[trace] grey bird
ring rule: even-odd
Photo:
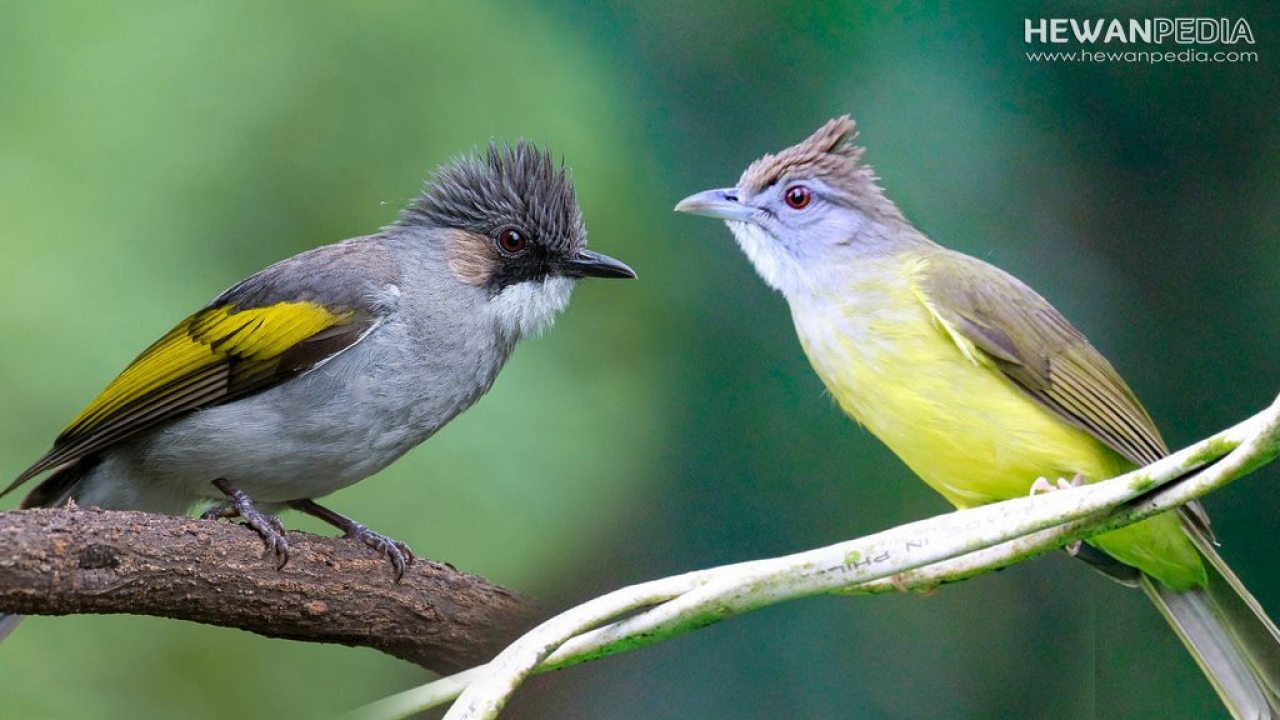
[[[628,265],[586,248],[587,235],[571,179],[548,153],[522,141],[514,147],[493,145],[441,167],[396,222],[377,233],[314,249],[277,263],[231,287],[147,349],[57,437],[51,450],[16,478],[5,493],[41,473],[51,473],[25,497],[22,507],[57,506],[71,500],[83,506],[182,514],[203,502],[216,501],[206,517],[239,517],[260,534],[283,567],[289,547],[275,513],[288,507],[312,514],[389,557],[398,580],[413,557],[407,547],[313,501],[374,474],[429,437],[487,392],[518,341],[545,330],[567,303],[577,280],[585,277],[635,278]]]

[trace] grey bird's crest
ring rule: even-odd
[[[585,244],[586,232],[572,182],[563,163],[555,163],[551,154],[526,141],[520,141],[515,145],[490,143],[485,152],[460,156],[438,170],[419,197],[402,214],[400,223],[407,225],[422,224],[488,235],[504,225],[514,226],[532,234],[534,240],[552,254],[564,255]]]

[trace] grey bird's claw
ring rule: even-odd
[[[294,509],[311,515],[343,531],[346,537],[363,543],[388,558],[393,567],[395,582],[400,583],[406,570],[416,559],[409,547],[403,543],[371,530],[363,524],[320,505],[309,499],[290,501],[288,505]]]
[[[353,522],[352,527],[346,530],[345,536],[363,543],[388,558],[392,565],[397,583],[401,581],[408,565],[412,564],[416,558],[408,545],[371,530],[362,524]]]
[[[260,511],[246,494],[224,479],[218,479],[212,483],[228,497],[228,501],[214,506],[201,515],[201,519],[228,519],[238,517],[242,519],[246,525],[256,531],[263,539],[266,549],[276,557],[276,570],[282,569],[287,563],[289,556],[289,544],[286,538],[283,525],[279,519],[272,515]]]
[[[230,519],[238,516],[238,513],[232,503],[228,502],[221,502],[214,505],[200,515],[200,519],[205,520],[209,520]]]

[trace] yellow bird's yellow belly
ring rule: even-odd
[[[861,289],[840,299],[816,300],[822,307],[793,306],[798,333],[811,363],[841,408],[879,438],[917,474],[959,508],[1026,495],[1037,476],[1071,478],[1079,473],[1092,479],[1108,478],[1133,466],[1088,433],[1069,424],[1033,400],[978,354],[967,354],[904,285]]]
[[[865,272],[867,279],[836,296],[792,299],[792,311],[801,343],[815,370],[842,409],[880,439],[920,477],[955,506],[964,508],[1027,495],[1037,477],[1100,480],[1131,470],[1134,465],[1083,430],[1072,425],[1039,404],[993,366],[989,358],[941,325],[913,290],[910,272],[895,272]],[[1165,513],[1142,522],[1090,538],[1090,543],[1178,589],[1205,584],[1205,575],[1199,556],[1174,513]]]

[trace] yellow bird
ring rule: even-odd
[[[724,219],[763,279],[787,298],[801,344],[816,371],[842,409],[879,438],[930,486],[959,508],[1023,496],[1050,480],[1093,481],[1109,478],[1163,457],[1168,449],[1148,414],[1108,361],[1045,299],[1014,277],[982,261],[939,246],[914,227],[885,195],[856,140],[855,124],[846,116],[829,121],[803,142],[750,164],[735,187],[698,193],[680,202],[675,210]],[[1117,580],[1142,587],[1175,629],[1234,716],[1245,719],[1280,714],[1280,632],[1214,550],[1203,509],[1194,505],[1090,538],[1077,554]]]

